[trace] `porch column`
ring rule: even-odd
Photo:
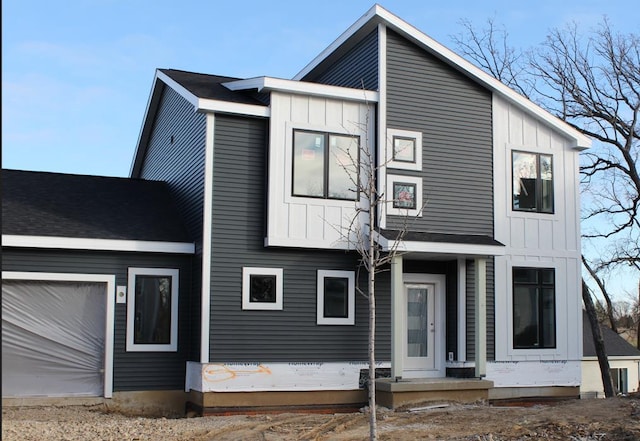
[[[474,297],[475,311],[475,377],[486,377],[486,259],[482,258],[475,258],[475,293]]]
[[[403,258],[400,254],[392,257],[391,264],[391,356],[391,379],[402,377],[403,367],[402,347],[403,335],[403,324],[401,318],[404,306],[403,301]]]

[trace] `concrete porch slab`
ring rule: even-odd
[[[393,409],[408,405],[431,401],[466,402],[473,402],[488,399],[490,390],[494,387],[493,381],[479,379],[445,378],[403,379],[396,381],[392,379],[386,378],[376,380],[376,388],[377,402],[381,405]]]

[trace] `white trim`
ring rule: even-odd
[[[115,289],[116,279],[115,275],[101,274],[56,273],[24,272],[2,271],[2,280],[56,281],[93,282],[106,283],[106,306],[104,364],[104,398],[112,398],[113,388],[113,363],[114,341],[115,303]]]
[[[202,267],[201,306],[201,322],[200,326],[201,330],[200,347],[200,363],[209,363],[210,337],[211,277],[211,258],[212,250],[213,182],[214,153],[215,131],[215,115],[211,114],[207,114],[206,123],[205,146],[204,194],[203,221]]]
[[[104,239],[78,238],[47,236],[2,235],[2,245],[6,247],[40,248],[55,249],[70,249],[89,250],[112,251],[124,251],[185,254],[195,254],[195,245],[191,243],[151,241]]]
[[[384,139],[386,135],[387,114],[387,50],[387,39],[386,26],[383,24],[378,24],[378,75],[379,97],[378,112],[377,116],[378,123],[377,132],[378,140]],[[382,163],[378,165],[377,178],[377,188],[378,194],[384,194],[386,187],[386,166]],[[378,221],[381,228],[386,228],[386,211],[383,207],[379,207],[377,213]],[[383,149],[384,149],[385,143],[377,141],[377,158],[381,158],[385,157]]]
[[[636,363],[640,363],[640,356],[636,355],[637,356],[628,356],[608,355],[607,353],[607,359],[610,361],[632,361]],[[596,356],[583,356],[581,360],[584,361],[598,361],[598,357]]]
[[[404,322],[402,318],[406,307],[404,303],[403,259],[402,254],[397,254],[392,257],[391,264],[391,379],[402,378],[404,367],[404,359],[403,354],[404,346],[403,342],[404,330]]]
[[[231,102],[219,100],[200,98],[197,102],[197,111],[227,113],[263,117],[270,117],[270,108],[266,106],[255,105]]]
[[[177,352],[178,309],[179,287],[179,270],[168,268],[148,268],[130,267],[128,270],[128,287],[126,339],[126,352]],[[168,276],[171,277],[171,310],[170,333],[170,342],[167,344],[147,344],[134,342],[135,320],[136,275]]]
[[[242,267],[242,310],[283,310],[283,268],[248,267]],[[272,275],[276,277],[276,295],[275,302],[252,302],[250,296],[250,286],[251,288],[250,277],[253,275]]]
[[[326,270],[317,270],[317,325],[355,325],[355,271]],[[343,278],[348,279],[348,291],[347,295],[348,307],[348,313],[346,318],[329,318],[324,316],[324,279],[328,277]]]
[[[396,175],[388,174],[386,184],[386,196],[384,203],[387,215],[407,216],[416,217],[422,217],[423,207],[423,186],[422,177]],[[394,200],[394,192],[393,187],[395,182],[402,183],[415,184],[415,208],[413,209],[397,208],[393,206]]]
[[[386,167],[388,168],[408,170],[418,171],[422,170],[422,157],[423,141],[422,132],[387,128],[386,145]],[[393,159],[394,145],[393,141],[395,137],[413,139],[415,144],[414,147],[414,162],[398,161]]]
[[[306,96],[317,96],[327,98],[333,98],[366,102],[377,102],[379,98],[378,92],[374,91],[313,83],[262,76],[248,79],[222,83],[223,86],[233,91],[241,90],[256,89],[260,92],[266,90],[297,94],[302,94]]]
[[[450,254],[470,256],[501,256],[505,255],[505,247],[496,245],[475,245],[444,242],[427,242],[409,241],[403,240],[397,247],[397,251],[442,254]],[[387,239],[374,231],[374,239],[381,246],[383,251],[387,251],[396,247],[396,241]]]
[[[294,79],[300,79],[310,72],[328,57],[352,36],[369,22],[375,18],[385,23],[397,32],[402,34],[451,65],[476,80],[481,84],[557,129],[572,139],[573,143],[572,147],[578,149],[584,149],[591,146],[591,140],[561,120],[511,89],[493,77],[417,29],[408,23],[376,4],[342,34],[329,46],[296,75]]]
[[[481,378],[486,376],[487,351],[486,332],[487,327],[486,322],[487,291],[486,262],[486,258],[476,258],[474,262],[474,269],[475,273],[474,282],[474,318],[475,324],[474,328],[475,346],[475,376]]]
[[[457,261],[458,285],[458,314],[457,321],[458,319],[457,357],[458,362],[466,362],[466,259],[462,258],[458,258]]]

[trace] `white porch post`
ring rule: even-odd
[[[391,378],[395,378],[402,377],[403,369],[402,343],[403,339],[403,324],[401,318],[404,306],[403,301],[403,260],[402,256],[397,255],[392,257],[391,264],[391,335]]]
[[[476,377],[486,377],[486,259],[482,258],[476,258],[475,261],[475,335],[475,373]]]

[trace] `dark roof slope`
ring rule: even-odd
[[[1,169],[2,190],[2,234],[9,235],[53,236],[62,237],[177,242],[192,242],[188,235],[170,194],[167,184],[163,182],[120,178]]]
[[[608,326],[600,326],[604,341],[607,356],[632,356],[640,358],[640,351],[633,346],[611,329]],[[587,356],[592,357],[596,356],[591,327],[586,312],[583,311],[583,356]]]
[[[231,91],[221,84],[223,83],[238,80],[238,78],[189,72],[180,70],[168,69],[158,69],[163,73],[175,81],[197,97],[201,98],[218,100],[237,103],[257,105],[264,105],[268,104],[268,94],[245,91]]]
[[[505,245],[488,236],[480,235],[451,234],[445,233],[422,232],[416,231],[407,231],[402,238],[406,241],[425,242],[452,243],[476,245],[504,246]],[[382,236],[389,240],[394,240],[401,235],[401,230],[382,229],[381,232]]]

